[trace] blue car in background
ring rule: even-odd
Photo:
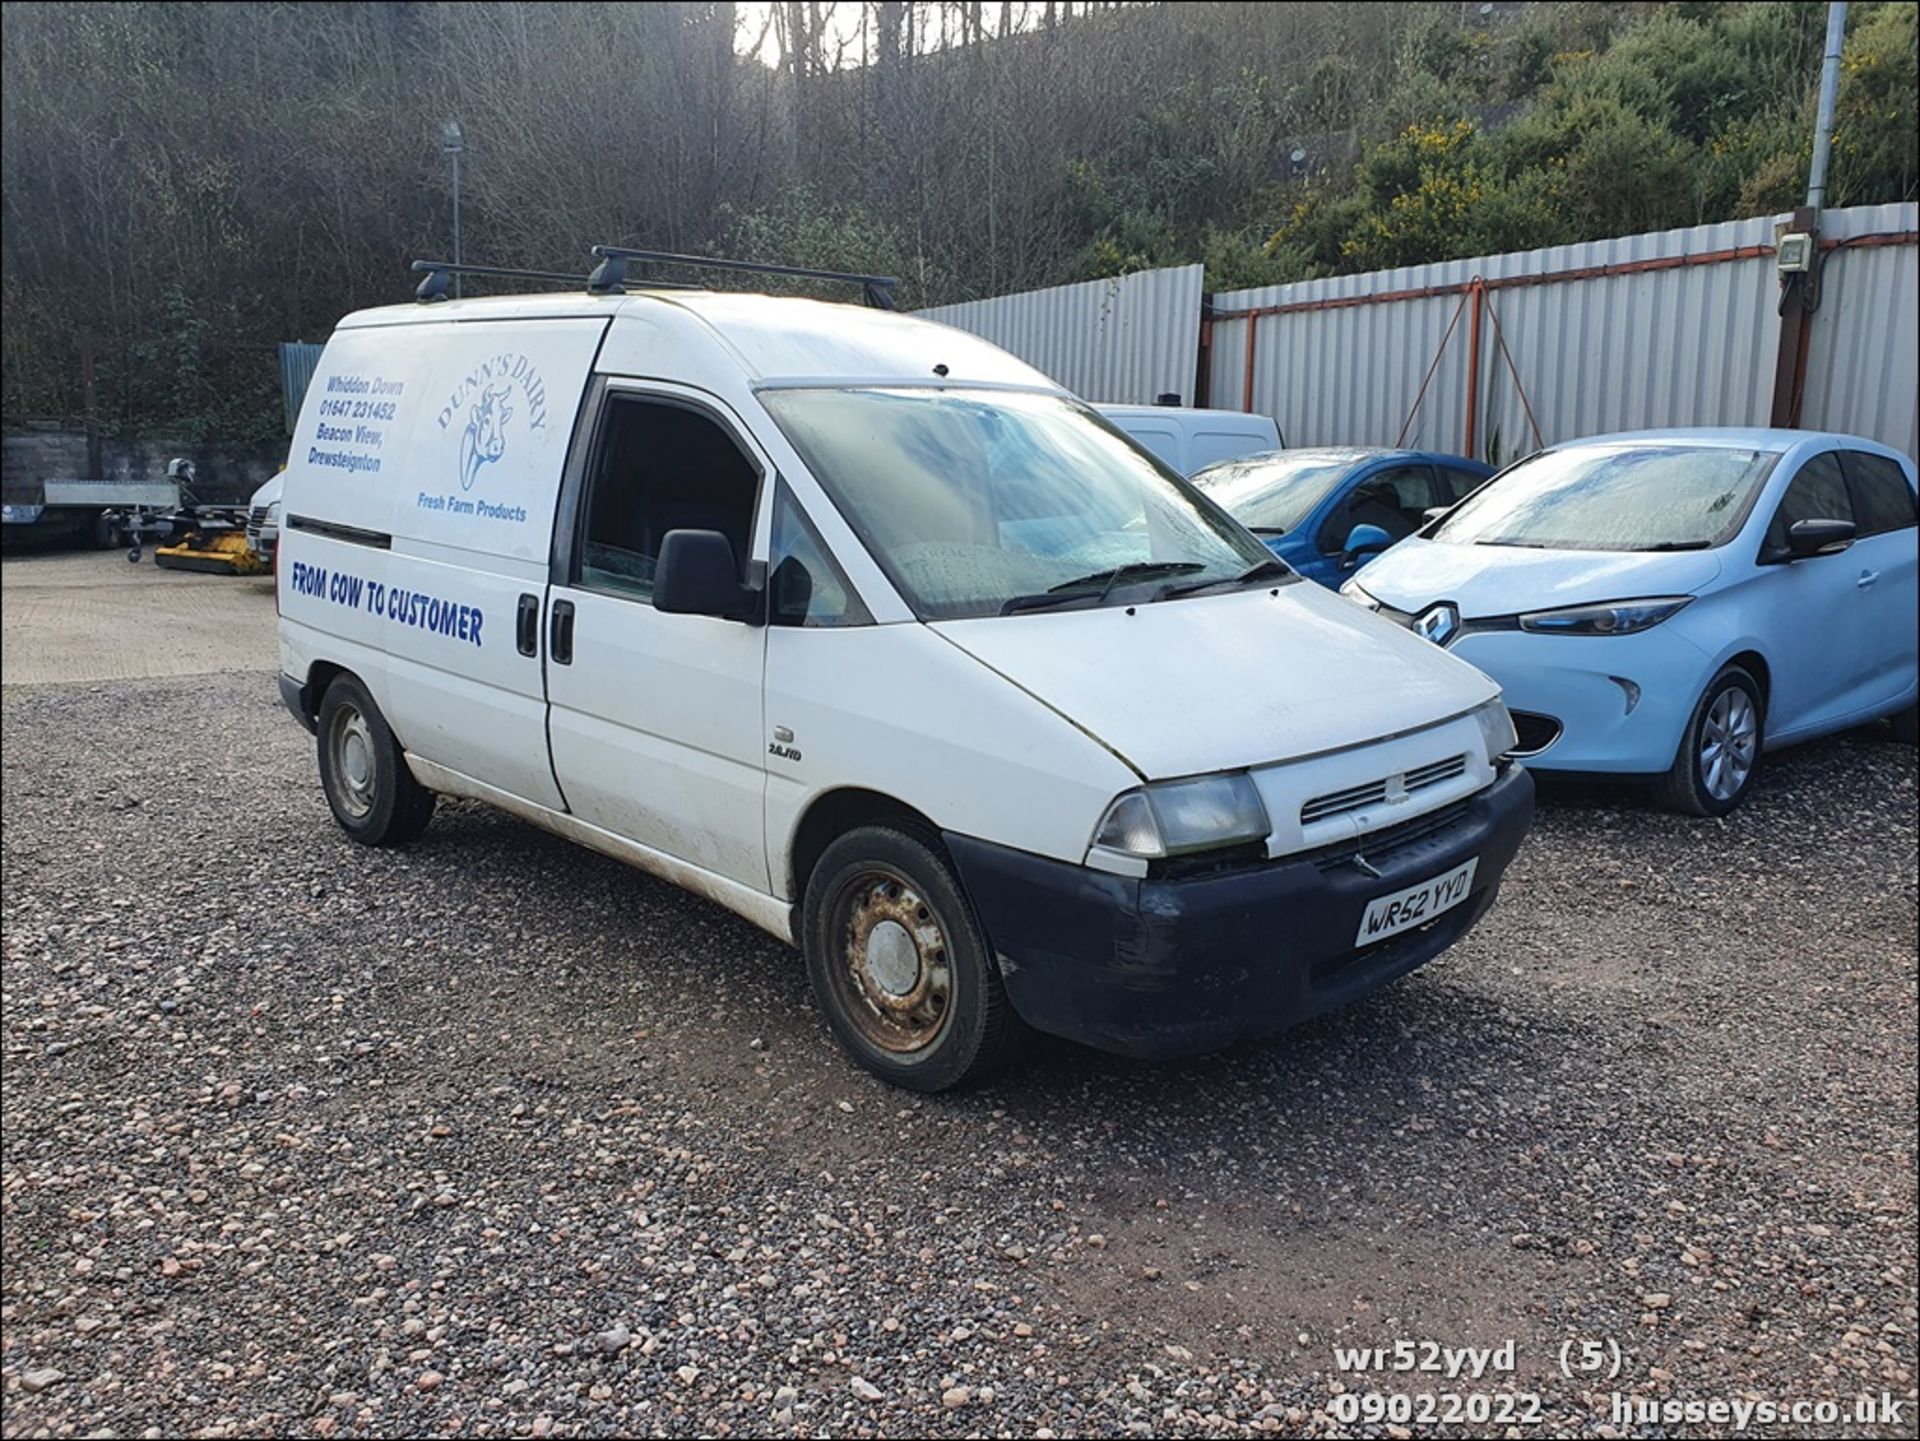
[[[1263,540],[1275,554],[1306,577],[1335,589],[1359,567],[1422,526],[1433,511],[1450,508],[1485,483],[1494,473],[1490,466],[1460,456],[1393,449],[1326,448],[1275,451],[1217,463],[1193,474],[1192,481]]]

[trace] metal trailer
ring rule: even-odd
[[[14,497],[10,496],[1,513],[7,540],[64,531],[83,535],[101,547],[122,544],[134,525],[151,525],[152,518],[178,512],[182,502],[180,483],[173,479],[158,481],[49,479]],[[171,533],[151,528],[149,534]]]

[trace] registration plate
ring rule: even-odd
[[[1424,923],[1468,899],[1477,864],[1477,857],[1443,874],[1402,890],[1374,899],[1365,910],[1357,933],[1356,946],[1365,946]]]

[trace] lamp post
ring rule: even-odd
[[[450,156],[452,169],[453,231],[453,260],[457,266],[462,260],[460,213],[460,159],[464,146],[463,131],[458,121],[450,119],[443,123],[442,132],[443,150]],[[454,294],[457,299],[461,294],[461,278],[457,270],[453,277]]]

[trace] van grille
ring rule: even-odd
[[[1300,820],[1304,827],[1332,816],[1385,802],[1390,792],[1397,790],[1409,794],[1461,776],[1466,770],[1466,755],[1458,755],[1411,769],[1402,774],[1384,777],[1377,780],[1310,799],[1301,807]]]
[[[248,518],[249,525],[258,528],[266,523],[268,516],[268,507],[264,505],[259,505],[251,508]]]
[[[1358,856],[1364,855],[1373,861],[1390,861],[1396,851],[1452,826],[1467,815],[1470,802],[1463,798],[1427,814],[1374,831],[1357,838],[1348,838],[1285,858],[1290,861],[1307,861],[1324,871],[1350,863]]]

